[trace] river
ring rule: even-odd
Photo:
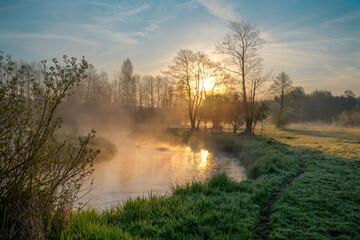
[[[151,192],[155,194],[166,194],[171,192],[171,186],[180,185],[196,180],[203,180],[209,177],[217,171],[224,171],[233,179],[240,181],[245,178],[245,170],[240,164],[239,160],[235,158],[232,154],[221,152],[214,153],[204,148],[199,149],[196,151],[185,145],[178,145],[170,144],[165,141],[155,141],[141,143],[127,139],[117,142],[113,141],[117,148],[117,154],[112,158],[107,160],[95,162],[95,171],[92,177],[93,183],[92,189],[86,196],[81,199],[82,202],[88,202],[87,205],[99,209],[105,209],[117,204],[122,203],[127,199],[142,196],[146,197]]]

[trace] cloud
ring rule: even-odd
[[[346,22],[359,19],[359,17],[360,11],[356,11],[351,14],[339,17],[339,18],[332,19],[324,22],[324,26],[327,26],[331,24],[340,23]]]
[[[0,12],[11,11],[21,8],[25,6],[25,4],[13,4],[15,5],[10,5],[2,7],[0,7]]]
[[[127,34],[119,32],[114,32],[106,30],[101,31],[101,33],[105,35],[109,37],[107,38],[115,42],[120,42],[128,44],[137,44],[138,42],[138,41]]]
[[[109,12],[104,15],[98,16],[95,18],[99,21],[107,23],[112,23],[123,22],[127,21],[128,17],[130,17],[138,14],[149,8],[151,6],[147,3],[144,3],[144,4],[138,7],[131,10],[121,11],[121,7],[119,6],[113,6],[113,10],[110,14]],[[94,4],[97,5],[99,4]]]
[[[35,39],[33,38],[42,39],[60,39],[78,43],[94,46],[96,45],[96,43],[92,41],[76,37],[64,35],[49,34],[35,33],[5,33],[7,34],[2,34],[2,36],[7,38],[26,39]]]
[[[100,2],[92,1],[94,2],[89,2],[90,4],[98,6],[110,8],[114,8],[116,6],[113,5],[101,2]]]
[[[175,18],[177,16],[157,16],[156,18],[150,19],[146,22],[147,26],[145,28],[146,31],[151,32],[152,32],[160,28],[161,24],[162,24],[170,20]]]
[[[147,34],[139,31],[135,32],[128,32],[128,33],[116,31],[111,28],[105,27],[107,26],[95,25],[88,25],[90,24],[81,25],[81,24],[76,26],[83,28],[89,33],[94,35],[95,36],[101,36],[101,39],[104,40],[115,42],[119,42],[127,44],[138,44],[138,40],[134,37],[143,37]]]
[[[126,12],[121,14],[121,15],[125,16],[129,16],[137,14],[149,8],[150,5],[148,3],[144,3],[143,5],[133,10],[129,11]]]
[[[210,13],[219,18],[225,20],[238,20],[238,14],[234,11],[234,7],[233,7],[226,3],[222,0],[198,0],[198,2],[206,8]]]

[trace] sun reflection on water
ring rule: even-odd
[[[209,157],[209,152],[207,150],[203,149],[201,151],[201,161],[199,167],[200,168],[205,168],[207,166],[207,162]]]

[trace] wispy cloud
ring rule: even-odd
[[[131,44],[137,44],[138,42],[139,41],[135,38],[137,37],[141,37],[146,36],[146,34],[142,32],[139,31],[135,32],[122,32],[116,31],[108,27],[101,25],[92,25],[88,24],[82,25],[80,24],[76,26],[84,29],[89,33],[95,36],[100,36],[104,40],[120,43]]]
[[[177,16],[157,16],[152,19],[150,19],[146,22],[147,26],[145,28],[146,31],[151,32],[152,32],[160,28],[161,24],[162,24],[170,20],[171,19],[173,19]]]
[[[0,12],[2,12],[16,10],[25,6],[25,4],[21,3],[23,4],[16,4],[4,6],[0,6]]]
[[[225,20],[236,20],[238,19],[238,15],[237,14],[234,10],[234,7],[227,3],[223,0],[197,0],[200,4],[204,6],[210,13],[219,18]]]
[[[114,7],[114,5],[106,3],[93,1],[94,2],[89,2],[90,4],[103,7],[112,8]]]
[[[329,20],[324,22],[324,26],[327,26],[331,24],[338,23],[349,22],[347,21],[357,20],[359,19],[360,11],[356,11],[356,12],[336,18]]]
[[[6,38],[25,39],[60,39],[78,43],[94,46],[96,45],[96,43],[92,41],[81,38],[76,37],[72,36],[62,35],[51,34],[33,33],[6,33],[1,35],[1,36]]]
[[[103,13],[99,16],[95,17],[98,21],[100,21],[104,23],[112,23],[123,22],[127,21],[128,18],[138,14],[149,8],[151,6],[147,3],[142,4],[142,5],[135,8],[131,10],[125,10],[119,5],[114,5],[112,11]],[[102,6],[106,6],[104,5],[102,4]],[[95,2],[91,3],[94,4],[94,3]]]
[[[137,44],[138,42],[138,40],[137,40],[128,34],[119,32],[114,32],[107,30],[102,30],[100,33],[107,36],[109,40],[116,42],[119,42],[129,44]],[[135,33],[138,34],[140,33]]]

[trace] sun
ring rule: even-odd
[[[214,92],[223,92],[223,87],[219,83],[219,79],[214,77],[208,77],[210,78],[206,78],[203,82],[205,91],[208,92],[214,90]]]

